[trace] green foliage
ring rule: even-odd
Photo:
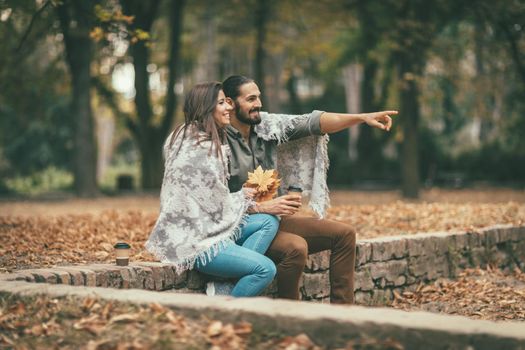
[[[4,146],[3,153],[10,166],[8,173],[14,175],[26,175],[43,170],[51,166],[66,170],[70,169],[70,163],[73,147],[73,130],[72,119],[69,115],[66,100],[58,100],[58,96],[52,96],[47,99],[40,99],[36,96],[27,96],[26,99],[39,103],[25,109],[25,115],[20,115],[21,111],[17,111],[8,105],[0,110],[0,128],[5,131],[2,134],[2,141]]]
[[[8,192],[27,195],[37,195],[45,193],[67,190],[71,190],[73,183],[73,177],[70,172],[51,166],[42,170],[36,171],[26,176],[18,176],[6,179],[5,180],[5,186]]]

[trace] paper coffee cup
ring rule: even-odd
[[[301,187],[294,185],[290,185],[288,188],[288,194],[297,194],[302,195],[303,190],[302,189]]]
[[[129,263],[130,249],[130,245],[124,242],[120,242],[114,245],[114,247],[116,252],[116,264],[119,266],[127,266]]]

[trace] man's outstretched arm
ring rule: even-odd
[[[399,111],[391,110],[389,111],[383,111],[370,113],[352,114],[333,113],[325,112],[320,116],[320,125],[322,133],[334,133],[358,124],[365,123],[369,125],[386,131],[390,130],[392,123],[392,119],[390,115],[397,115]]]

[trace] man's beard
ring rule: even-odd
[[[240,110],[240,107],[236,102],[235,105],[236,116],[239,121],[245,124],[252,125],[256,125],[261,123],[260,111],[262,109],[258,107],[253,108],[247,113],[244,112]],[[250,113],[255,111],[256,111],[258,112],[256,116],[257,117],[250,117]]]

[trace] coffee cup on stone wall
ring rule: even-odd
[[[117,242],[114,247],[116,252],[116,265],[121,266],[127,266],[129,263],[130,249],[130,245],[124,242]]]

